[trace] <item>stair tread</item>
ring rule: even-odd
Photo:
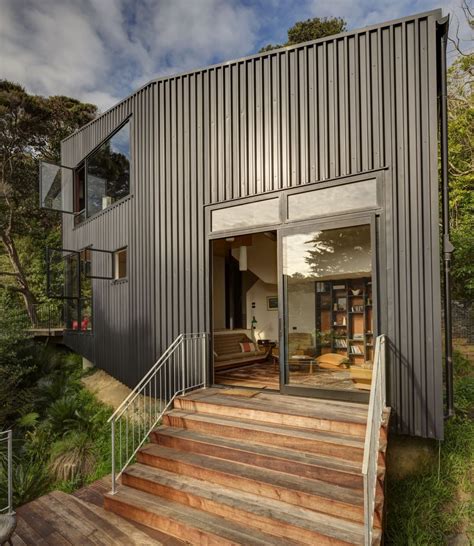
[[[204,533],[211,533],[237,544],[273,545],[282,546],[293,544],[297,544],[297,542],[279,538],[249,527],[236,523],[225,518],[174,502],[127,486],[121,485],[115,495],[105,494],[113,502],[120,502],[136,508],[170,518],[188,527],[192,527]]]
[[[296,440],[299,438],[309,440],[317,440],[348,447],[363,449],[364,445],[364,439],[349,435],[340,433],[316,430],[312,431],[283,425],[265,424],[241,418],[235,419],[230,417],[216,416],[211,414],[180,410],[173,409],[165,415],[172,417],[178,417],[194,420],[206,421],[215,424],[219,424],[246,429],[253,431],[259,431],[277,434],[291,435]]]
[[[340,540],[358,543],[363,539],[363,525],[285,503],[278,500],[265,498],[255,494],[238,490],[186,476],[186,477],[162,469],[158,470],[148,466],[138,463],[126,469],[126,474],[178,490],[186,494],[196,496],[252,514],[256,517],[269,518],[275,521],[275,531],[279,522],[283,525],[301,528]]]
[[[362,490],[354,489],[310,478],[301,479],[300,477],[275,470],[271,470],[242,463],[190,452],[186,452],[152,443],[141,448],[140,452],[150,456],[154,456],[172,460],[224,473],[232,476],[236,476],[257,482],[262,482],[275,486],[312,495],[322,496],[335,501],[350,505],[359,506],[363,505],[363,495]]]
[[[265,456],[288,460],[290,462],[295,462],[314,466],[318,466],[341,472],[346,472],[360,475],[362,467],[362,463],[352,461],[334,458],[327,456],[280,447],[256,443],[246,440],[219,437],[181,428],[162,425],[155,429],[156,434],[188,439],[206,444],[243,451]]]
[[[366,425],[367,418],[367,406],[360,404],[334,403],[312,399],[307,400],[298,398],[298,404],[294,399],[288,400],[288,397],[275,394],[259,393],[251,398],[232,396],[222,394],[222,389],[206,389],[177,397],[180,401],[198,401],[202,403],[252,410],[256,410],[296,417],[302,417],[327,420]]]

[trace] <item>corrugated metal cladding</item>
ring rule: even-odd
[[[95,363],[129,385],[135,384],[178,333],[208,329],[204,218],[205,205],[386,167],[385,240],[381,241],[386,257],[386,275],[382,270],[382,325],[393,344],[390,379],[390,401],[396,412],[396,428],[401,432],[431,437],[442,437],[442,420],[437,171],[437,94],[436,21],[442,14],[440,10],[359,31],[152,82],[63,142],[63,163],[73,167],[128,117],[132,116],[133,196],[73,230],[71,217],[64,220],[64,247],[80,248],[89,244],[110,250],[129,245],[129,282],[94,281],[94,336],[66,336],[71,346],[92,355]]]

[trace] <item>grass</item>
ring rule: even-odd
[[[474,375],[472,362],[456,352],[454,362],[455,373],[454,386],[456,416],[446,423],[445,432],[445,440],[433,448],[439,450],[434,459],[419,470],[417,474],[399,480],[389,476],[387,486],[387,505],[386,544],[405,546],[418,545],[446,545],[455,535],[465,535],[466,543],[472,543],[473,536],[474,506],[473,498],[474,488]]]

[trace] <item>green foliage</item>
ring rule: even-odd
[[[13,426],[14,436],[14,503],[18,506],[48,492],[52,488],[71,491],[110,472],[110,428],[107,421],[112,411],[98,402],[82,385],[80,380],[83,375],[80,358],[57,348],[37,343],[22,334],[23,327],[16,332],[13,322],[7,336],[4,330],[0,342],[0,400],[1,430]],[[0,489],[0,506],[6,499],[6,454],[0,445]]]
[[[474,376],[471,363],[457,353],[455,359],[455,392],[456,416],[446,423],[445,440],[441,443],[439,467],[428,467],[420,474],[400,480],[388,480],[386,543],[396,545],[445,545],[448,541],[448,537],[462,531],[468,532],[467,525],[474,520],[474,489],[472,479],[474,468],[474,424],[472,417],[474,410]]]
[[[60,140],[94,118],[97,107],[63,96],[45,97],[28,94],[20,85],[0,79],[0,292],[5,291],[15,295],[16,300],[11,302],[17,306],[24,305],[32,322],[34,318],[34,302],[46,300],[44,261],[44,246],[60,241],[60,215],[40,209],[38,205],[38,169],[41,158],[58,164],[60,157]]]
[[[465,300],[474,300],[474,156],[473,152],[474,140],[474,95],[472,91],[472,78],[474,74],[474,52],[473,54],[458,57],[449,70],[448,79],[448,122],[449,140],[448,145],[450,190],[451,238],[455,248],[452,271],[453,287],[453,296],[458,299]]]
[[[318,39],[340,33],[345,31],[347,27],[347,23],[344,19],[337,17],[316,17],[302,21],[296,22],[293,26],[288,29],[287,33],[288,39],[284,44],[269,44],[261,48],[260,52],[268,51],[280,48]]]
[[[62,439],[54,443],[51,450],[51,460],[50,469],[53,476],[58,480],[63,481],[78,480],[82,481],[87,475],[93,472],[97,459],[95,446],[88,432],[83,431],[79,432],[71,431]]]

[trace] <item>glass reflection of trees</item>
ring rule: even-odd
[[[371,266],[370,226],[364,225],[354,227],[311,232],[309,240],[302,241],[300,246],[302,253],[300,260],[306,264],[288,278],[294,281],[308,280],[322,278],[337,277],[348,274],[357,274],[370,272]],[[303,245],[307,248],[302,249]]]
[[[87,161],[88,209],[88,215],[94,214],[109,205],[121,199],[129,194],[130,178],[130,155],[129,124],[127,123],[123,128],[101,146]]]

